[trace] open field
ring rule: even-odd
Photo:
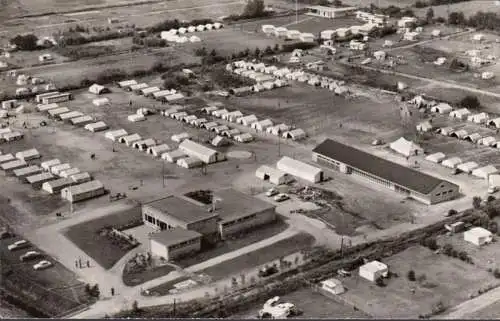
[[[70,227],[65,233],[67,238],[91,257],[105,269],[109,269],[122,257],[128,252],[105,236],[102,236],[99,231],[108,226],[119,227],[136,221],[141,218],[140,208],[138,207],[127,211],[115,213],[101,218],[86,222]]]
[[[352,307],[341,304],[319,293],[315,292],[308,288],[299,290],[280,297],[280,302],[289,302],[295,304],[297,308],[304,312],[296,318],[303,318],[307,319],[312,318],[321,318],[336,319],[345,318],[362,319],[369,318],[367,315],[360,311],[355,311]],[[229,317],[231,319],[235,319],[239,318],[246,319],[256,319],[263,304],[269,298],[262,298],[262,300],[257,304],[252,305],[248,310]]]
[[[441,302],[446,309],[469,299],[470,294],[490,284],[500,284],[490,273],[478,269],[474,266],[456,259],[450,258],[443,255],[435,254],[429,249],[419,246],[415,246],[395,255],[384,261],[392,272],[399,274],[388,279],[385,287],[379,287],[357,275],[341,279],[348,290],[342,296],[349,302],[370,315],[381,318],[385,317],[414,318],[430,312],[437,303]],[[414,270],[418,280],[414,282],[409,281],[406,276],[410,269]],[[413,294],[411,289],[415,290]]]
[[[435,13],[435,17],[447,17],[447,12],[461,11],[468,17],[480,11],[487,12],[500,13],[500,6],[496,5],[494,0],[474,0],[472,1],[464,2],[447,5],[433,6],[433,9]],[[421,16],[425,16],[428,8],[423,8],[419,9],[414,9],[415,14]]]

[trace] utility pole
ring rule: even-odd
[[[162,160],[162,184],[164,189],[166,185],[165,182],[165,162],[166,161]]]
[[[176,300],[174,297],[173,304],[173,317],[177,316],[176,315]]]

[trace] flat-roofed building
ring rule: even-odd
[[[169,229],[154,233],[150,236],[150,252],[154,256],[163,258],[168,261],[183,257],[184,256],[191,255],[201,250],[201,241],[202,235],[194,231],[184,229],[180,227]]]
[[[354,7],[339,7],[339,8],[316,5],[314,6],[306,7],[307,11],[306,15],[316,16],[324,18],[332,19],[352,15],[358,10]]]

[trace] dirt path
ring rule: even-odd
[[[466,318],[475,312],[479,311],[500,300],[500,287],[488,292],[473,299],[464,302],[452,308],[450,312],[446,314],[437,317],[434,319],[455,319]]]

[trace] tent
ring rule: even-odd
[[[493,126],[497,128],[500,128],[500,117],[498,118],[496,118],[488,121],[488,125]]]
[[[464,139],[468,136],[468,132],[465,130],[462,129],[460,130],[455,131],[450,134],[451,137],[455,137],[459,139]]]
[[[449,136],[454,132],[454,128],[452,127],[442,127],[437,129],[437,133],[441,134],[445,136]]]
[[[95,99],[91,102],[96,106],[101,106],[108,105],[110,104],[110,100],[107,98],[98,98],[96,99]]]
[[[458,165],[462,163],[462,160],[458,157],[453,157],[442,161],[442,165],[449,168],[456,168],[457,166]]]
[[[467,140],[473,143],[477,143],[481,140],[482,136],[478,133],[475,133],[468,135],[463,139],[466,140]]]
[[[147,118],[143,115],[133,114],[127,117],[128,121],[133,122],[145,121],[146,119]]]
[[[206,122],[202,124],[201,127],[206,128],[204,129],[211,130],[213,128],[217,127],[220,125],[216,122]]]
[[[273,167],[266,165],[261,165],[256,171],[256,177],[257,177],[265,181],[268,181],[273,184],[277,185],[286,184],[294,180],[294,178],[285,172]]]
[[[64,121],[68,121],[74,118],[85,116],[84,114],[78,111],[70,111],[72,112],[65,113],[58,115],[59,118]]]
[[[252,114],[252,115],[245,116],[238,119],[237,118],[237,123],[248,127],[252,124],[258,121],[257,117],[256,116]]]
[[[480,141],[479,139],[478,144],[486,146],[492,146],[496,144],[497,142],[495,138],[496,137],[490,136],[486,137],[483,137]]]
[[[425,159],[432,162],[436,163],[440,163],[442,161],[446,158],[445,154],[441,152],[438,152],[427,156]]]
[[[135,85],[138,83],[134,80],[125,80],[127,81],[122,81],[118,83],[118,86],[121,88],[125,88],[129,87],[133,85]]]
[[[135,133],[130,135],[124,136],[119,139],[119,142],[122,143],[126,144],[126,146],[132,146],[134,142],[141,140],[142,138],[139,134]]]
[[[156,140],[152,138],[147,138],[149,139],[140,140],[133,143],[133,148],[138,149],[141,151],[147,151],[149,147],[155,146],[156,144]]]
[[[183,123],[184,122],[190,124],[195,120],[197,119],[197,116],[193,115],[189,115],[182,118]]]
[[[289,131],[290,127],[287,125],[283,123],[281,124],[270,127],[266,129],[266,132],[273,135],[278,136],[282,133],[288,131]]]
[[[94,121],[92,117],[87,115],[83,115],[85,116],[75,117],[77,118],[73,118],[69,121],[75,126],[84,126]]]
[[[232,129],[228,130],[222,132],[222,135],[230,138],[235,136],[241,134],[240,130],[235,128],[236,129]]]
[[[94,132],[102,131],[108,129],[108,125],[103,122],[104,121],[100,121],[98,122],[86,124],[84,128],[89,131]]]
[[[171,148],[166,144],[159,144],[161,145],[152,146],[148,148],[147,153],[153,155],[154,157],[158,157],[162,154],[171,150]]]
[[[207,122],[207,119],[203,118],[196,118],[198,119],[194,119],[191,123],[191,125],[193,125],[197,127],[201,127],[202,124]]]
[[[426,122],[419,123],[416,127],[417,131],[424,132],[428,132],[432,130],[433,128],[432,124],[428,121],[424,121]]]
[[[407,157],[411,156],[415,156],[421,154],[423,154],[423,150],[420,146],[416,144],[411,141],[406,140],[406,139],[402,137],[397,140],[389,145],[390,149],[402,155]]]
[[[230,142],[228,140],[221,136],[217,135],[211,142],[211,145],[215,147],[217,147],[226,146],[230,144]]]
[[[457,169],[458,169],[463,172],[467,173],[471,173],[474,169],[478,168],[479,166],[476,162],[470,161],[468,162],[467,162],[457,165]]]
[[[211,128],[211,131],[213,131],[217,133],[217,134],[221,134],[221,133],[230,129],[227,125],[221,125]]]
[[[303,179],[312,183],[316,183],[322,181],[324,175],[321,169],[291,158],[284,155],[277,163],[277,168],[282,171],[289,174],[299,178]]]
[[[467,116],[471,114],[470,111],[466,108],[460,108],[462,109],[455,110],[451,112],[450,112],[449,116],[452,118],[460,119],[463,120],[467,118]]]
[[[483,167],[477,168],[472,171],[472,175],[476,176],[477,177],[482,178],[486,180],[488,180],[490,175],[498,173],[498,169],[494,166],[492,165],[488,165]]]
[[[222,116],[229,113],[230,112],[226,109],[218,109],[220,110],[216,110],[212,112],[212,114],[213,116],[218,118],[222,118]]]
[[[468,121],[473,122],[479,124],[488,122],[489,116],[487,113],[482,112],[482,113],[471,115],[470,114],[467,118]]]
[[[214,163],[225,159],[225,155],[215,150],[195,142],[189,139],[185,139],[179,146],[179,149],[190,156],[195,157],[207,164]]]
[[[269,119],[265,119],[254,123],[252,124],[251,125],[252,128],[258,131],[264,131],[268,128],[272,126],[273,126],[273,122]]]
[[[177,120],[181,120],[185,117],[188,116],[187,112],[177,112],[179,113],[175,113],[171,115],[170,116],[170,117]]]
[[[439,113],[441,114],[445,114],[450,112],[454,109],[448,104],[444,103],[439,103],[438,105],[434,106],[431,108],[431,112]]]
[[[234,136],[234,138],[237,142],[244,143],[250,142],[253,141],[254,138],[253,137],[250,133],[245,133],[238,135]]]
[[[212,114],[212,112],[213,112],[219,109],[217,108],[219,107],[213,106],[209,106],[202,108],[201,111],[206,113],[208,114]]]
[[[184,157],[177,160],[176,163],[179,166],[183,168],[189,169],[192,168],[201,167],[203,164],[203,162],[199,159],[195,157],[191,156],[187,156],[189,157]]]
[[[164,160],[171,163],[176,163],[177,161],[178,160],[182,158],[188,157],[188,155],[184,152],[178,149],[176,150],[161,154],[161,158]]]
[[[49,171],[51,167],[61,164],[61,161],[58,159],[52,159],[41,163],[41,168],[46,171]]]
[[[42,157],[38,151],[34,148],[33,148],[31,149],[30,149],[19,152],[16,153],[15,156],[17,159],[27,161],[40,158]]]
[[[303,130],[299,128],[297,129],[295,129],[288,131],[283,132],[282,137],[285,138],[294,140],[299,140],[303,139],[307,137],[307,135],[304,130]]]
[[[89,92],[94,94],[98,95],[102,94],[110,92],[108,91],[110,90],[106,87],[98,84],[93,84],[93,85],[89,87]]]
[[[180,143],[186,139],[188,139],[192,136],[189,133],[185,132],[171,136],[171,140],[175,142]]]
[[[500,187],[500,174],[491,174],[488,179],[490,188],[491,187]]]
[[[228,120],[226,121],[234,122],[239,118],[243,116],[243,113],[237,110],[232,112],[231,112],[227,114],[223,115],[223,119]]]

